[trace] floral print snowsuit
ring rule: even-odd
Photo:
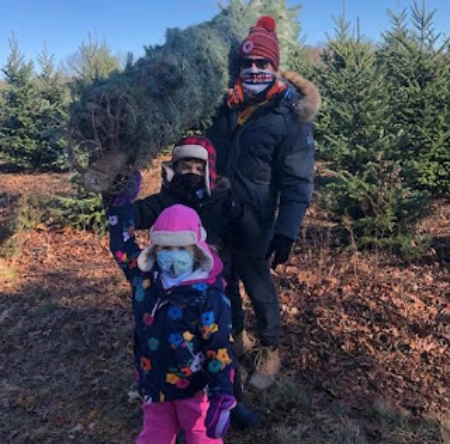
[[[165,290],[160,281],[157,266],[150,272],[144,273],[137,267],[137,257],[141,251],[134,237],[133,206],[130,202],[120,207],[109,206],[108,213],[110,237],[110,247],[116,261],[125,274],[132,286],[136,341],[135,354],[135,373],[144,402],[152,403],[191,398],[207,387],[211,397],[214,393],[233,394],[233,374],[231,348],[231,313],[229,299],[223,294],[223,280],[220,274],[215,275],[213,270],[206,281],[186,282],[176,287]]]

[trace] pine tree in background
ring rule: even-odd
[[[318,75],[321,69],[320,65],[321,61],[314,57],[313,53],[319,53],[321,49],[306,46],[302,40],[298,44],[296,49],[293,53],[289,62],[289,70],[300,74],[306,78],[314,83],[319,83]]]
[[[0,86],[0,126],[1,128],[2,124],[4,118],[4,114],[5,100],[4,88],[6,88],[6,84],[1,83]],[[2,142],[1,131],[0,134],[0,160],[6,160],[6,152],[5,154],[2,148]]]
[[[412,29],[408,28],[406,9],[396,14],[389,12],[391,23],[391,29],[385,33],[379,55],[383,70],[386,71],[386,88],[390,96],[392,111],[390,115],[388,130],[391,134],[396,136],[396,149],[393,157],[403,166],[408,183],[413,187],[429,190],[435,194],[445,194],[450,192],[450,71],[449,55],[450,40],[442,41],[442,36],[435,31],[433,24],[435,11],[427,12],[424,0],[420,5],[416,0],[412,6]]]
[[[424,197],[403,186],[400,167],[391,160],[396,137],[387,131],[391,110],[385,75],[370,44],[361,39],[359,29],[355,37],[349,33],[349,25],[342,16],[338,21],[334,38],[329,38],[328,48],[323,55],[324,68],[318,73],[324,101],[324,107],[317,125],[319,145],[324,156],[331,161],[334,179],[326,188],[331,197],[333,212],[347,229],[358,246],[388,246],[409,253],[411,249],[411,238],[415,223],[424,211]]]
[[[54,56],[50,55],[45,47],[38,59],[41,71],[36,81],[41,100],[40,112],[36,116],[36,122],[39,132],[39,145],[36,155],[35,163],[41,167],[61,168],[68,167],[67,148],[68,101],[68,88],[62,77],[61,73],[56,70]]]
[[[111,49],[105,41],[99,42],[97,38],[89,33],[87,41],[82,41],[78,49],[75,53],[68,57],[64,65],[64,70],[71,81],[71,89],[75,99],[77,99],[83,88],[89,87],[94,82],[108,77],[114,72],[120,71],[120,63],[118,58],[112,54]]]
[[[301,17],[301,6],[295,6],[291,9],[284,9],[286,17],[284,20],[287,22],[284,34],[279,36],[281,47],[281,55],[282,69],[293,71],[298,73],[310,80],[315,81],[318,70],[319,61],[313,58],[312,54],[313,48],[309,47],[305,45],[305,39],[301,34],[301,26],[299,20]],[[273,16],[278,18],[280,11],[274,11]],[[273,7],[278,3],[278,6],[282,11],[281,2],[274,2]]]
[[[17,166],[34,169],[67,167],[67,108],[68,102],[67,89],[60,76],[56,71],[53,58],[44,50],[39,57],[39,63],[41,70],[41,74],[35,76],[33,62],[25,62],[18,46],[17,40],[13,37],[10,42],[11,51],[3,71],[7,84],[2,93],[2,99],[3,103],[0,109],[0,143],[3,158]]]
[[[350,24],[342,17],[336,21],[335,37],[328,39],[328,48],[323,52],[322,61],[324,66],[319,67],[318,79],[324,100],[321,116],[316,125],[316,131],[322,156],[332,160],[336,169],[344,169],[353,174],[358,173],[367,163],[375,160],[379,152],[388,152],[391,148],[391,140],[386,131],[386,127],[390,110],[387,92],[384,86],[386,80],[382,71],[376,63],[376,58],[371,44],[362,40],[359,34],[355,37],[350,34]]]
[[[10,39],[10,52],[6,64],[2,69],[7,85],[2,91],[3,105],[0,111],[0,145],[4,159],[22,167],[29,167],[33,168],[39,166],[34,163],[35,156],[39,141],[39,131],[35,119],[40,107],[40,97],[34,83],[34,67],[31,61],[25,62],[23,54],[20,52],[17,40],[14,36]]]

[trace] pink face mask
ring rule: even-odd
[[[245,91],[251,94],[255,95],[261,93],[266,90],[273,85],[276,77],[275,73],[273,71],[265,69],[261,69],[254,67],[242,69],[240,75],[242,81],[242,85]]]

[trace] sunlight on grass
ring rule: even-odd
[[[8,265],[2,261],[0,259],[0,280],[5,281],[13,281],[16,276],[16,272],[12,266]]]

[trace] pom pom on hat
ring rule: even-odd
[[[280,58],[278,39],[276,32],[276,21],[270,16],[261,16],[258,20],[255,26],[251,27],[248,35],[241,44],[240,51],[241,57],[260,57],[268,59],[275,70],[278,70]]]
[[[269,31],[275,31],[276,29],[276,23],[274,19],[270,16],[263,16],[257,21],[256,26],[257,27],[263,28]]]

